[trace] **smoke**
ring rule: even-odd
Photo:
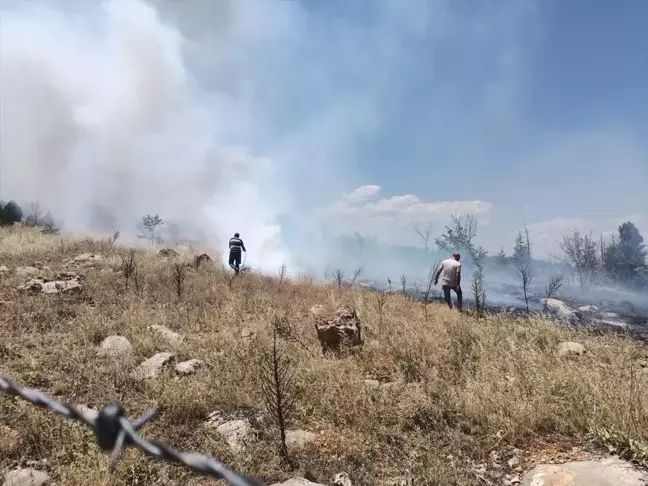
[[[96,204],[112,213],[120,226],[130,230],[145,213],[156,214],[196,231],[213,246],[222,245],[235,230],[248,237],[248,246],[257,267],[276,267],[288,257],[278,218],[290,206],[290,186],[282,181],[279,164],[240,142],[252,140],[255,126],[246,122],[246,101],[233,100],[227,76],[233,73],[223,59],[210,69],[226,81],[220,83],[200,77],[200,69],[190,65],[191,50],[204,49],[203,56],[220,57],[205,46],[194,46],[175,25],[163,20],[155,5],[137,0],[110,0],[102,2],[0,2],[0,82],[2,101],[2,144],[0,176],[0,194],[4,200],[37,201],[64,221],[66,229],[81,230],[89,228],[91,211]],[[193,15],[200,15],[201,2],[193,2]],[[241,32],[223,33],[231,41]]]

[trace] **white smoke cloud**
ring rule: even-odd
[[[71,2],[32,2],[27,4],[1,3],[0,56],[1,62],[0,81],[2,100],[2,143],[0,185],[1,198],[40,202],[73,229],[82,229],[88,225],[89,210],[95,203],[109,209],[124,227],[131,227],[143,214],[152,213],[199,228],[212,245],[221,245],[235,230],[255,237],[247,242],[256,267],[276,267],[287,257],[276,218],[287,205],[286,192],[277,180],[277,163],[244,147],[231,146],[225,135],[229,112],[219,110],[219,100],[227,94],[202,89],[183,58],[184,36],[172,25],[163,22],[155,7],[140,0],[109,0],[80,9]]]

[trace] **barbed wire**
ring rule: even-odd
[[[20,398],[36,406],[48,409],[66,418],[80,422],[92,429],[100,448],[104,451],[110,451],[109,471],[113,472],[123,449],[127,446],[133,446],[154,458],[179,464],[205,476],[213,476],[226,481],[232,486],[266,486],[260,480],[243,476],[231,471],[217,460],[196,452],[180,452],[156,440],[143,438],[136,432],[156,415],[157,409],[150,410],[132,422],[125,417],[123,407],[119,404],[107,404],[100,411],[82,410],[71,404],[58,402],[35,388],[21,388],[8,377],[0,376],[0,390],[10,395]]]

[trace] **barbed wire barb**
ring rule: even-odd
[[[81,410],[72,404],[58,402],[37,389],[20,387],[7,377],[0,375],[0,390],[8,394],[22,399],[38,407],[48,409],[68,419],[80,422],[92,429],[99,446],[103,451],[110,451],[109,470],[113,472],[123,449],[129,445],[135,447],[151,457],[182,465],[202,475],[213,476],[226,481],[232,486],[266,486],[260,480],[243,476],[231,471],[221,462],[197,452],[180,452],[157,440],[144,438],[136,432],[156,415],[157,409],[150,410],[132,422],[125,416],[123,407],[119,404],[107,404],[99,411]]]

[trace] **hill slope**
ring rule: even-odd
[[[35,386],[61,400],[98,409],[110,402],[121,402],[130,418],[158,405],[161,414],[142,431],[181,450],[195,450],[219,459],[234,470],[263,477],[269,483],[308,473],[324,484],[341,471],[349,472],[354,485],[439,484],[484,484],[481,474],[498,482],[564,450],[579,455],[584,438],[593,431],[620,432],[606,440],[617,443],[625,436],[648,439],[648,418],[641,408],[648,398],[648,374],[642,371],[647,348],[622,336],[592,334],[539,320],[515,320],[504,315],[479,319],[431,304],[427,321],[421,304],[390,294],[380,316],[375,292],[287,281],[247,273],[230,283],[230,274],[218,264],[208,262],[187,272],[178,298],[173,263],[191,255],[167,258],[140,249],[135,253],[136,277],[131,279],[127,290],[121,264],[130,251],[104,242],[42,235],[36,229],[15,228],[0,230],[0,264],[8,267],[0,273],[0,373],[22,386]],[[137,450],[127,450],[113,475],[108,472],[108,457],[95,444],[91,432],[19,400],[0,394],[0,473],[36,461],[59,485],[223,484],[166,463],[150,460]],[[296,410],[290,428],[314,433],[302,433],[305,444],[289,446],[297,470],[285,473],[280,467],[277,429],[263,404],[260,356],[271,348],[273,324],[280,327],[279,351],[294,362]],[[355,307],[362,322],[364,343],[361,351],[323,358],[309,310],[316,303],[333,310],[344,305]],[[255,435],[239,452],[215,428],[204,426],[213,411],[248,421]],[[156,377],[145,379],[131,373],[143,361],[160,352],[174,353],[176,363],[196,358],[205,364],[185,376],[168,366]],[[34,273],[51,278],[64,271],[79,274],[81,290],[48,294],[18,290]],[[98,352],[102,341],[112,335],[123,336],[132,344],[132,352],[116,358]],[[563,341],[581,342],[587,351],[583,356],[562,357],[556,351]],[[151,330],[151,325],[164,326],[183,338]],[[102,258],[83,257],[74,262],[75,256],[98,253]]]

